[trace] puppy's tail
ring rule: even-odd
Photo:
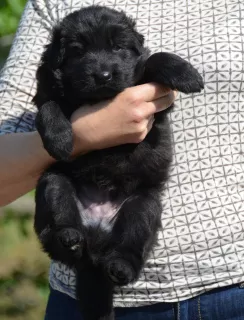
[[[77,273],[77,297],[80,301],[81,310],[84,320],[114,320],[113,305],[113,285],[106,275],[103,270],[100,266],[94,266],[88,257],[85,262],[81,262],[83,264],[76,267]]]

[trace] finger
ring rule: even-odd
[[[152,128],[153,124],[155,120],[154,116],[151,116],[148,122],[147,127],[147,134]]]
[[[155,120],[154,114],[153,114],[149,116],[145,119],[146,124],[147,123],[153,123]]]
[[[171,91],[173,91],[171,89],[165,86],[154,83],[146,83],[148,84],[139,85],[131,88],[128,90],[133,90],[138,100],[139,99],[145,101],[150,101],[158,99],[161,97],[166,96]]]
[[[164,110],[171,106],[173,104],[178,93],[174,91],[171,91],[169,94],[156,100],[149,102],[146,103],[141,106],[141,112],[147,117],[153,114]]]
[[[155,120],[155,119],[154,115],[151,115],[145,119],[141,122],[141,125],[145,128],[143,129],[147,132],[151,129],[153,124]]]

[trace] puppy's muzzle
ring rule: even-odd
[[[104,84],[112,80],[112,72],[107,70],[102,70],[104,71],[99,71],[94,74],[94,76],[96,83],[100,84]]]

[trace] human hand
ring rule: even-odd
[[[101,149],[128,143],[138,143],[144,140],[151,128],[154,120],[154,114],[168,108],[174,101],[177,93],[168,88],[153,83],[149,83],[129,88],[117,95],[114,99],[105,101],[92,106],[83,106],[74,112],[71,119],[74,137],[74,144],[73,155],[84,153],[94,150]]]

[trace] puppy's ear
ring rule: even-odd
[[[143,49],[137,62],[135,69],[135,81],[137,84],[141,84],[145,83],[144,80],[144,73],[146,62],[149,56],[150,56],[150,52],[148,48],[144,48],[143,46]]]
[[[137,31],[136,28],[136,21],[133,19],[129,17],[125,16],[125,18],[129,24],[130,28],[132,29],[133,35],[134,48],[139,55],[143,52],[144,38],[144,36]]]
[[[51,43],[47,46],[46,57],[47,61],[51,68],[51,69],[55,70],[59,68],[62,64],[64,60],[65,50],[64,43],[64,39],[62,35],[61,28],[58,26],[54,28],[52,36]]]
[[[135,49],[139,55],[141,55],[143,51],[144,41],[144,36],[137,31],[136,28],[136,22],[132,19],[130,19],[131,26],[133,29],[134,43]]]
[[[144,39],[143,35],[142,35],[134,29],[131,38],[131,47],[139,57],[140,56],[143,54],[144,48]]]
[[[134,49],[137,53],[138,55],[142,55],[142,54],[144,50],[144,37],[143,35],[139,33],[135,30],[134,33],[134,42],[133,40],[134,45]]]

